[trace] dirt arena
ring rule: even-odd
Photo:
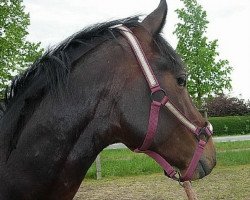
[[[153,174],[153,175],[129,177],[104,178],[100,180],[85,180],[82,184],[74,199],[75,200],[147,200],[187,200],[186,195],[183,188],[178,183],[167,178],[162,174]],[[250,200],[250,165],[246,165],[242,166],[235,166],[237,167],[215,169],[211,175],[203,179],[193,183],[193,188],[196,192],[199,199],[202,200],[218,200],[222,199],[233,200]]]

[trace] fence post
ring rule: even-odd
[[[99,153],[95,161],[96,163],[96,174],[97,180],[101,179],[102,178],[101,171],[101,160],[100,155]]]

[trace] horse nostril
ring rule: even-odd
[[[202,160],[200,160],[199,163],[201,165],[199,165],[201,169],[199,169],[199,173],[200,177],[202,177],[206,176],[211,173],[212,170],[214,166],[210,166],[206,161]]]

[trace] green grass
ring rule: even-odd
[[[249,164],[250,162],[250,149],[246,150],[231,152],[225,152],[217,153],[217,166],[220,167],[226,167],[231,166],[242,165]]]
[[[241,141],[237,142],[232,142],[216,143],[217,157],[217,165],[218,167],[222,167],[241,165],[250,164],[250,141]]]
[[[233,151],[242,149],[246,149],[250,148],[250,141],[237,141],[235,142],[223,142],[215,143],[216,149],[218,152],[225,151]]]
[[[127,149],[119,149],[115,150],[104,150],[101,154],[101,159],[102,175],[103,177],[116,176],[125,176],[129,175],[131,176],[141,174],[149,174],[153,173],[160,172],[161,168],[157,165],[156,166],[155,161],[143,154],[138,154],[134,153]],[[87,176],[85,177],[90,178],[95,178],[96,174],[95,163],[89,170]]]
[[[155,162],[155,161],[143,154],[138,154],[134,153],[127,149],[118,149],[114,150],[104,150],[101,154],[102,176],[105,177],[110,177],[121,176],[119,177],[128,176],[133,176],[145,174],[160,173],[162,172],[162,169]],[[241,141],[237,142],[233,142],[215,143],[216,147],[217,157],[217,167],[224,167],[240,165],[250,164],[250,141]],[[96,178],[96,168],[94,163],[89,170],[85,178]]]

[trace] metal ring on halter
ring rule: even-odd
[[[207,130],[207,127],[202,127],[201,129],[200,127],[199,134],[197,135],[195,135],[198,141],[201,140],[203,140],[207,143],[209,139],[211,136],[212,135],[206,132],[210,130]]]
[[[178,177],[177,179],[180,186],[184,187],[184,184],[181,180],[181,175],[179,171],[177,171]]]
[[[155,101],[160,102],[164,99],[163,98],[167,96],[166,93],[166,91],[164,89],[160,88],[161,89],[151,92],[151,96],[150,97],[152,101]],[[161,100],[160,98],[158,99],[154,99],[154,97],[156,94],[157,93],[163,93],[161,94],[162,96]]]

